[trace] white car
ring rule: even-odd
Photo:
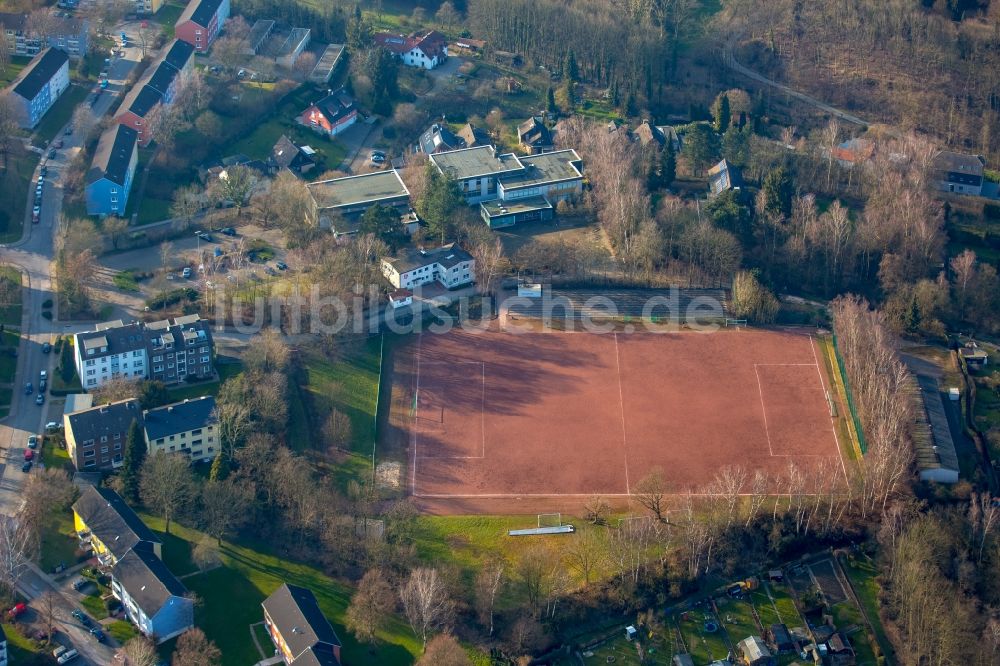
[[[57,664],[65,664],[77,658],[80,655],[76,649],[70,649],[57,658]]]
[[[68,651],[68,648],[60,645],[54,649],[52,653],[53,657],[58,658]]]

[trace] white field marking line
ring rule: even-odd
[[[832,386],[827,386],[823,379],[823,375],[819,367],[818,356],[816,352],[814,336],[809,335],[810,346],[816,363],[816,367],[823,390],[827,392],[832,398],[834,390]],[[833,434],[835,446],[837,451],[837,457],[840,459],[842,470],[844,474],[845,482],[850,482],[846,471],[846,467],[841,452],[841,448],[836,430],[834,419],[831,419],[831,430]]]
[[[629,471],[627,451],[626,426],[624,407],[622,381],[619,348],[617,332],[614,333],[616,359],[616,363],[619,393],[622,425],[622,434],[623,456],[626,487],[626,495],[631,495],[629,477]]]
[[[763,417],[766,436],[770,454],[773,458],[774,455],[769,434],[765,405],[763,395],[761,382],[757,368],[757,364],[754,364],[754,369],[758,384],[759,394]]]
[[[493,493],[471,494],[414,494],[415,497],[434,499],[466,498],[503,499],[528,498],[557,498],[570,497],[574,498],[583,497],[589,498],[598,495],[602,497],[617,497],[626,498],[634,496],[630,494],[594,491],[589,493]],[[679,497],[688,495],[699,498],[718,498],[726,496],[718,493],[696,493],[676,492],[668,495]],[[829,496],[829,493],[800,493],[803,497],[824,496]],[[785,496],[784,492],[765,493],[765,497]],[[739,493],[735,496],[744,497],[752,497],[754,493]]]
[[[422,333],[418,333],[418,345],[416,363],[416,381],[414,405],[414,413],[412,426],[412,437],[413,463],[411,467],[411,494],[416,496],[416,478],[417,456],[417,447],[418,443],[417,430],[419,406],[420,361],[421,357],[422,339]]]
[[[433,364],[453,366],[459,364],[479,364],[481,367],[482,387],[481,410],[481,454],[468,456],[431,456],[425,455],[420,458],[424,460],[452,460],[475,459],[485,459],[485,361],[462,360],[457,361],[429,361],[423,365]],[[415,422],[414,433],[414,438],[417,438],[417,428]]]

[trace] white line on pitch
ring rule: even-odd
[[[629,471],[627,449],[626,428],[621,371],[619,348],[617,333],[616,331],[614,335],[617,373],[620,403],[622,426],[622,434],[623,454],[626,488],[626,495],[631,495],[629,477]]]
[[[773,450],[770,439],[766,413],[766,409],[764,401],[761,382],[757,368],[757,364],[754,364],[754,369],[757,380],[764,424],[767,441],[770,455],[774,456]]]

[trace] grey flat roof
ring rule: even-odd
[[[493,146],[479,146],[430,155],[430,159],[442,173],[456,180],[463,180],[476,177],[487,176],[523,169],[523,164],[514,154],[496,155]]]
[[[409,196],[409,192],[395,169],[311,183],[307,186],[319,209],[337,208],[364,203],[372,203]]]
[[[539,196],[537,197],[528,197],[512,201],[502,201],[496,200],[482,203],[481,207],[486,212],[489,217],[495,217],[528,212],[537,210],[552,209],[551,204],[543,197]]]
[[[17,83],[13,86],[13,91],[27,100],[33,100],[62,66],[70,60],[66,52],[56,48],[47,48],[20,73]]]
[[[310,80],[326,83],[329,79],[344,50],[344,44],[330,44],[327,45],[310,75]]]
[[[572,149],[559,151],[523,157],[519,160],[524,164],[525,169],[521,174],[502,176],[500,181],[504,190],[511,190],[539,185],[545,183],[551,183],[582,178],[582,174],[574,163],[580,163],[580,156]]]

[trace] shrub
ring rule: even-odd
[[[46,299],[42,304],[42,308],[45,309],[51,309],[53,306],[53,300],[51,299]]]
[[[51,311],[52,310],[45,310],[42,312],[42,316],[48,320],[52,320],[53,319],[53,315]]]
[[[195,289],[188,287],[182,287],[166,292],[146,301],[146,305],[152,310],[157,310],[166,308],[177,304],[186,299],[191,302],[197,301],[198,293]]]

